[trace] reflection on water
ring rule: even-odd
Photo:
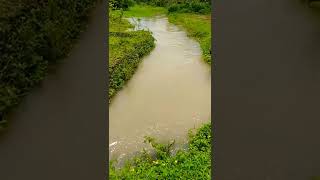
[[[150,147],[143,143],[144,136],[152,136],[164,141],[168,141],[174,138],[179,145],[185,142],[188,129],[199,126],[200,124],[209,120],[211,115],[211,76],[210,67],[201,60],[201,51],[198,43],[187,37],[186,33],[176,26],[169,24],[167,18],[162,16],[153,18],[129,19],[132,23],[138,24],[135,29],[147,29],[151,31],[156,40],[156,47],[141,63],[135,74],[123,89],[114,98],[109,108],[109,116],[110,130],[109,139],[110,159],[118,158],[120,162],[127,157],[139,151],[144,147]]]

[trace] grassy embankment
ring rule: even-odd
[[[147,180],[152,179],[183,179],[187,180],[192,179],[211,179],[211,124],[205,124],[194,133],[190,131],[189,136],[188,150],[180,150],[174,154],[171,153],[172,143],[164,144],[159,144],[153,139],[149,137],[146,137],[146,142],[150,143],[156,152],[155,157],[144,151],[140,155],[129,161],[128,161],[126,165],[120,169],[116,169],[110,162],[109,177],[111,180],[130,179],[143,179]]]
[[[110,103],[115,94],[124,86],[127,81],[131,78],[143,57],[151,51],[154,47],[154,39],[151,32],[142,30],[136,31],[126,31],[133,26],[121,15],[121,11],[117,10],[110,10],[109,19],[109,70],[109,103]]]
[[[0,0],[0,130],[6,126],[6,116],[12,108],[20,102],[22,98],[46,76],[49,65],[55,63],[66,56],[80,33],[85,27],[90,10],[94,7],[96,0],[49,1],[40,1],[18,0],[6,1],[8,0]]]
[[[112,180],[125,179],[211,179],[211,125],[208,123],[199,128],[195,134],[189,133],[189,138],[188,149],[184,150],[180,150],[175,154],[171,154],[172,143],[164,144],[159,144],[153,139],[149,137],[146,138],[146,142],[150,143],[157,154],[154,156],[144,151],[139,155],[132,159],[128,160],[126,165],[119,169],[115,168],[112,162],[110,162],[109,173],[109,178]],[[211,62],[211,56],[209,52],[211,48],[211,43],[210,20],[208,15],[204,16],[200,15],[181,13],[169,14],[169,20],[174,23],[182,25],[188,30],[188,34],[199,42],[204,53],[204,60],[210,64]],[[137,5],[130,8],[129,11],[125,11],[124,15],[127,17],[149,17],[168,12],[165,8],[161,7],[145,6]]]
[[[206,63],[211,64],[211,15],[209,14],[205,14],[183,13],[169,13],[168,17],[170,22],[174,24],[180,25],[186,29],[188,35],[198,41],[202,50],[203,58]]]

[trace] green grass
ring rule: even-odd
[[[110,103],[115,94],[119,91],[132,76],[137,68],[142,59],[142,57],[151,52],[154,47],[154,39],[152,36],[151,32],[142,30],[138,31],[125,31],[129,28],[133,27],[127,20],[122,18],[121,12],[117,11],[112,11],[109,15],[109,66],[108,68],[109,72],[109,103]]]
[[[127,17],[150,17],[163,14],[166,14],[167,10],[166,9],[162,7],[158,7],[145,5],[136,5],[134,6],[129,8],[129,10],[124,12],[124,16]]]
[[[211,124],[208,123],[199,128],[196,133],[189,133],[189,142],[187,150],[180,150],[175,154],[171,154],[170,151],[173,143],[163,144],[159,144],[152,138],[146,136],[146,142],[150,143],[157,154],[154,156],[144,151],[138,156],[133,159],[129,160],[125,166],[119,169],[114,168],[113,162],[110,163],[109,172],[109,177],[111,180],[130,179],[141,179],[145,180],[154,179],[164,180],[171,179],[211,179]]]
[[[188,13],[172,13],[168,14],[169,22],[179,25],[186,29],[188,36],[192,37],[198,41],[201,47],[203,54],[203,58],[207,63],[211,64],[211,15],[203,15]]]
[[[121,16],[121,12],[118,10],[114,11],[111,11],[109,15],[109,32],[123,32],[127,30],[128,29],[133,27],[134,26],[130,24],[128,20],[122,18]]]

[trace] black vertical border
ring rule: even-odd
[[[107,98],[106,104],[107,102],[107,117],[106,136],[106,142],[107,146],[106,151],[106,175],[108,180],[109,178],[109,102],[109,98],[108,94],[109,88],[109,70],[108,72],[109,64],[109,0],[104,0],[105,4],[104,5],[106,9],[105,14],[106,20],[105,18],[106,26],[106,59],[105,57],[106,63],[106,84],[106,91],[105,93],[107,97],[106,100]]]
[[[211,46],[212,48],[211,53],[212,51],[211,60],[211,82],[212,80],[211,87],[211,130],[212,136],[211,144],[212,148],[211,155],[211,179],[215,179],[216,164],[215,157],[216,134],[215,117],[215,100],[214,102],[215,86],[216,82],[215,80],[214,73],[216,70],[216,53],[215,55],[216,49],[216,37],[214,33],[216,32],[215,27],[216,29],[216,11],[215,0],[211,0]]]

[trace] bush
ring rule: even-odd
[[[113,10],[124,9],[122,10],[127,10],[127,9],[135,4],[135,1],[133,0],[109,0],[109,4],[112,8]]]
[[[176,3],[168,5],[168,12],[171,13],[175,12],[188,13],[192,13],[207,14],[211,12],[211,8],[209,3],[194,1],[192,1],[188,3],[179,3],[181,4]]]
[[[168,7],[168,11],[169,13],[176,12],[181,10],[182,6],[178,4],[173,4]]]
[[[201,13],[210,13],[211,10],[209,5],[207,3],[197,2],[193,2],[189,4],[189,10],[190,8],[192,12]]]
[[[43,79],[47,72],[48,65],[57,61],[57,59],[63,58],[69,51],[73,42],[78,36],[81,30],[84,26],[90,9],[94,6],[95,0],[72,0],[68,1],[62,0],[35,1],[29,0],[0,0],[0,115],[4,117],[12,107],[17,104],[26,93]]]

